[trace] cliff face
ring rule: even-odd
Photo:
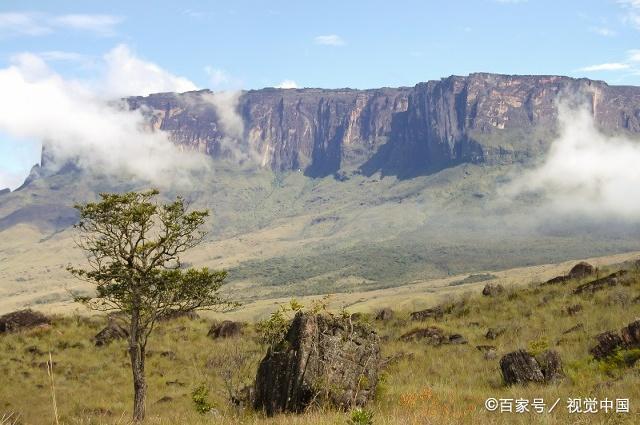
[[[161,94],[127,99],[131,108],[144,108],[153,127],[168,131],[175,142],[217,157],[231,156],[240,149],[262,165],[277,170],[302,170],[310,177],[324,176],[357,169],[368,174],[379,171],[404,177],[431,172],[460,163],[510,163],[538,155],[546,149],[556,129],[557,121],[557,101],[563,95],[578,98],[591,109],[596,123],[605,132],[640,133],[640,87],[609,86],[603,82],[554,76],[513,76],[490,74],[472,74],[467,77],[453,76],[445,79],[418,84],[412,88],[386,88],[373,90],[267,89],[244,92],[223,110],[212,101],[212,92],[205,91],[180,94]]]

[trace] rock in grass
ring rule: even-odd
[[[95,335],[94,339],[95,343],[95,346],[103,346],[108,344],[115,340],[121,339],[125,339],[129,337],[129,333],[127,329],[118,323],[114,320],[109,320],[108,325]]]
[[[485,336],[486,339],[494,340],[505,333],[507,329],[503,328],[489,328]]]
[[[613,355],[620,349],[625,349],[640,348],[640,320],[636,320],[625,327],[621,329],[620,333],[613,331],[607,331],[597,335],[597,345],[592,348],[590,352],[596,360],[600,360]]]
[[[387,307],[382,309],[377,312],[375,316],[375,320],[380,321],[388,321],[393,319],[394,315],[394,311],[390,308]]]
[[[500,284],[486,284],[484,288],[483,287],[482,295],[485,296],[489,296],[494,297],[499,295],[503,293],[504,291],[504,287]]]
[[[24,309],[0,316],[0,334],[4,333],[13,332],[51,324],[50,323],[50,319],[43,314],[29,309]]]
[[[580,262],[574,266],[569,272],[566,278],[573,279],[578,279],[586,277],[592,275],[596,272],[596,268],[592,265],[586,262]]]
[[[381,362],[379,339],[375,331],[364,324],[325,314],[315,314],[298,312],[294,318],[283,340],[270,348],[259,366],[255,383],[255,398],[254,407],[270,416],[283,412],[303,412],[313,401],[347,410],[353,406],[361,406],[373,398],[378,380],[379,366]]]
[[[530,382],[547,383],[560,379],[564,376],[562,370],[562,364],[560,356],[556,351],[548,350],[536,357],[524,350],[519,350],[506,354],[500,361],[500,366],[503,378],[506,385],[522,384]]]
[[[578,286],[573,292],[574,294],[591,293],[610,287],[616,286],[622,282],[628,273],[626,270],[620,270],[609,275],[605,277],[589,282],[583,284]]]
[[[429,308],[424,310],[413,312],[410,315],[411,320],[416,321],[421,321],[432,318],[437,319],[441,319],[444,315],[444,311],[442,307],[438,306],[437,307]]]
[[[236,337],[242,335],[243,331],[242,332],[243,323],[226,320],[219,324],[215,324],[209,329],[208,336],[214,339],[223,338],[227,338]]]
[[[536,357],[536,358],[544,377],[544,381],[547,383],[559,380],[563,378],[564,374],[562,368],[562,362],[560,356],[558,352],[553,350],[548,350]]]

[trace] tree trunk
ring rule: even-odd
[[[135,311],[132,316],[130,340],[129,352],[130,356],[132,370],[134,391],[134,400],[133,417],[134,421],[139,422],[143,420],[145,416],[146,383],[144,370],[145,364],[145,347],[140,339],[139,318]]]

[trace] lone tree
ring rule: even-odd
[[[81,233],[76,242],[86,252],[89,265],[88,269],[67,268],[72,274],[95,285],[96,293],[94,297],[75,297],[93,310],[119,312],[129,328],[129,352],[133,376],[134,396],[133,418],[137,421],[144,420],[146,391],[145,370],[145,351],[148,339],[158,319],[176,312],[186,312],[198,309],[224,309],[234,305],[221,297],[218,292],[226,276],[226,271],[211,271],[207,268],[197,269],[183,269],[180,254],[202,242],[206,232],[199,230],[208,215],[208,211],[188,211],[183,199],[179,197],[173,202],[162,205],[156,201],[157,189],[145,192],[133,192],[121,194],[100,193],[100,202],[74,206],[80,213],[80,222],[74,226]]]

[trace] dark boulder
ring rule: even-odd
[[[622,329],[619,333],[612,331],[607,331],[597,335],[597,345],[590,350],[590,352],[596,359],[600,360],[615,354],[619,349],[627,349],[640,348],[640,320],[635,320]]]
[[[36,327],[49,325],[51,323],[49,318],[43,314],[29,309],[24,309],[0,316],[0,334],[2,333],[13,332]]]
[[[103,346],[108,344],[115,340],[121,339],[125,339],[129,337],[129,331],[115,320],[109,320],[107,326],[94,336],[95,346]]]
[[[284,339],[276,345],[269,348],[267,354],[259,366],[256,378],[254,407],[270,416],[282,412],[302,412],[314,401],[347,410],[353,406],[361,406],[374,397],[381,360],[378,335],[366,325],[325,314],[315,314],[298,312],[294,318]]]
[[[548,383],[554,381],[563,377],[562,364],[559,354],[552,350],[548,350],[536,357],[524,350],[520,350],[506,354],[500,361],[500,366],[505,385],[522,384],[529,382]]]
[[[506,385],[520,384],[528,382],[544,382],[544,375],[540,367],[534,356],[523,350],[519,350],[507,354],[500,359],[500,366],[503,378]]]
[[[452,334],[448,336],[448,343],[451,344],[467,344],[468,342],[466,338],[459,334]]]
[[[558,352],[553,350],[547,350],[536,357],[536,361],[537,361],[543,373],[545,382],[551,382],[559,380],[563,378],[564,374],[562,368],[562,362]]]
[[[488,283],[490,284],[486,284],[484,288],[483,287],[482,295],[486,296],[490,296],[492,297],[497,296],[503,293],[504,291],[504,287],[500,284],[494,284]]]
[[[625,327],[621,329],[621,337],[624,343],[628,347],[634,347],[632,348],[640,347],[640,320],[636,320]]]
[[[236,337],[242,335],[243,331],[243,323],[226,320],[219,324],[215,324],[209,329],[208,336],[214,339]]]
[[[482,353],[485,360],[492,360],[496,358],[497,356],[497,350],[495,346],[487,345],[477,345],[476,348],[478,350]]]
[[[439,345],[444,343],[448,341],[448,337],[442,329],[437,327],[429,327],[425,328],[421,328],[412,330],[400,336],[400,340],[405,341],[413,341],[422,340],[426,342],[430,345]]]
[[[507,329],[503,328],[489,328],[485,336],[486,339],[494,340],[505,333]]]
[[[624,281],[628,273],[626,270],[620,270],[609,275],[605,277],[589,282],[583,284],[578,286],[573,292],[574,294],[591,293],[610,287],[616,286]]]
[[[612,331],[607,331],[600,334],[596,337],[598,344],[589,351],[596,359],[602,359],[611,355],[624,346],[624,343],[621,337],[616,332]]]
[[[375,320],[380,321],[388,321],[393,319],[394,315],[394,311],[390,308],[383,308],[377,312],[375,316]]]
[[[428,319],[441,319],[444,315],[444,311],[442,307],[438,306],[437,307],[429,308],[424,310],[413,312],[410,315],[411,320],[416,321],[422,321]]]
[[[573,267],[569,272],[567,276],[570,279],[578,279],[586,277],[592,275],[596,272],[596,268],[592,265],[586,262],[580,262]]]
[[[546,281],[544,284],[549,285],[567,282],[570,279],[566,278],[568,277],[563,275],[561,276],[557,276]]]

